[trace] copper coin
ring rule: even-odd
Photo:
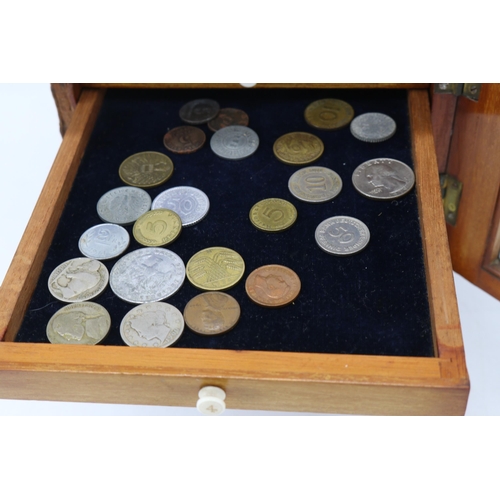
[[[207,124],[210,130],[215,132],[222,128],[229,126],[234,125],[248,126],[249,122],[249,118],[247,114],[243,111],[238,109],[232,108],[225,108],[220,110],[218,115]]]
[[[170,151],[179,154],[189,154],[197,151],[204,145],[206,138],[205,133],[200,128],[192,126],[179,126],[166,133],[163,140],[164,146]]]
[[[294,301],[300,292],[301,286],[300,279],[294,271],[284,266],[278,265],[265,265],[255,270],[248,276],[245,286],[246,291],[250,299],[261,306],[270,307],[278,307],[287,305]]]
[[[216,335],[224,333],[232,329],[238,321],[240,316],[240,307],[237,301],[229,295],[221,292],[208,292],[197,295],[189,301],[184,310],[184,319],[187,326],[196,333],[203,335]]]

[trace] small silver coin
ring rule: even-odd
[[[318,225],[315,234],[316,241],[319,247],[327,253],[341,256],[354,254],[364,249],[370,240],[370,233],[368,227],[362,222],[355,218],[347,216],[335,216],[325,220]]]
[[[339,194],[342,188],[342,181],[339,175],[332,170],[324,167],[316,166],[312,166],[303,168],[297,171],[290,177],[288,185],[291,194],[300,200],[311,203],[319,203],[331,200]]]
[[[253,130],[245,126],[233,125],[221,129],[214,133],[211,139],[210,146],[215,154],[224,159],[237,160],[246,158],[252,155],[257,149],[259,145],[259,137]]]
[[[193,125],[204,124],[216,117],[219,112],[220,108],[219,104],[215,101],[211,99],[197,99],[187,103],[179,110],[179,116],[183,122]]]
[[[88,258],[103,260],[115,258],[122,254],[127,248],[130,241],[130,237],[126,229],[121,226],[114,224],[106,223],[91,227],[82,234],[78,244],[80,252]]]
[[[70,303],[86,301],[96,297],[102,293],[108,284],[109,278],[109,274],[106,266],[97,260],[81,257],[69,260],[59,265],[50,275],[48,281],[48,287],[51,294],[59,300]]]
[[[390,116],[380,113],[367,113],[358,116],[351,121],[350,130],[353,136],[362,141],[375,143],[384,141],[392,137],[396,131],[396,123]]]
[[[183,227],[191,226],[201,221],[208,213],[210,204],[207,195],[202,191],[196,188],[188,186],[181,186],[167,189],[161,193],[153,200],[152,209],[157,209],[162,208],[169,209],[177,213],[181,219]]]
[[[113,189],[104,194],[99,200],[97,204],[97,211],[100,218],[105,222],[123,225],[129,225],[134,223],[138,218],[149,210],[151,206],[151,197],[147,192],[140,188],[128,186]]]
[[[123,319],[120,326],[120,333],[123,340],[128,346],[137,347],[156,347],[165,348],[175,343],[184,331],[184,319],[182,313],[176,308],[169,304],[161,302],[155,302],[137,306],[128,312]]]
[[[162,248],[152,247],[136,250],[125,255],[113,266],[110,275],[110,285],[112,290],[118,297],[127,302],[138,304],[160,301],[169,297],[179,290],[185,280],[185,266],[181,258],[173,252]]]
[[[413,187],[415,183],[415,176],[413,170],[406,164],[398,160],[386,158],[380,158],[367,161],[358,166],[354,171],[352,177],[352,181],[355,188],[358,192],[371,199],[388,200],[398,198],[408,193]]]

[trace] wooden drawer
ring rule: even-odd
[[[116,346],[67,346],[15,341],[82,158],[98,115],[104,96],[103,89],[83,88],[60,150],[31,220],[1,290],[2,312],[0,330],[3,340],[0,344],[0,398],[195,406],[200,387],[214,384],[226,390],[227,408],[308,411],[338,413],[397,414],[464,414],[469,389],[442,207],[432,133],[427,89],[408,89],[408,103],[413,161],[417,182],[416,186],[435,355],[429,357],[223,349],[174,348],[154,350]],[[272,92],[280,93],[279,87]]]

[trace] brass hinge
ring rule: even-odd
[[[456,225],[458,210],[462,191],[463,185],[458,179],[448,174],[440,174],[440,181],[446,222],[454,226]]]
[[[481,87],[481,83],[438,83],[434,85],[434,92],[439,94],[452,94],[456,96],[464,96],[474,101],[478,101],[480,93]]]

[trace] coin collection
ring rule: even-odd
[[[164,153],[146,150],[127,157],[118,167],[119,178],[125,184],[102,194],[95,209],[104,223],[85,230],[77,244],[84,257],[77,257],[61,264],[51,274],[48,281],[49,292],[57,299],[70,304],[55,312],[47,326],[47,337],[51,343],[96,344],[104,339],[111,326],[110,315],[103,306],[92,302],[109,284],[113,293],[123,301],[137,305],[124,316],[119,328],[122,339],[127,346],[166,347],[173,345],[182,336],[185,325],[197,335],[210,336],[227,333],[236,326],[242,312],[238,302],[225,292],[239,283],[246,272],[244,257],[231,248],[213,247],[200,250],[185,263],[176,253],[164,248],[208,216],[210,203],[207,195],[193,186],[179,186],[166,189],[153,200],[145,189],[166,184],[175,174],[174,161]],[[186,124],[171,129],[163,136],[163,144],[170,153],[186,155],[195,153],[206,144],[206,135],[197,125],[205,124],[213,134],[209,142],[212,153],[226,160],[244,160],[259,149],[259,136],[249,126],[250,118],[244,111],[232,108],[220,108],[219,103],[210,99],[198,99],[187,103],[179,111],[179,118]],[[275,158],[287,166],[300,167],[291,174],[288,184],[289,193],[299,202],[313,204],[329,202],[341,194],[343,181],[335,171],[319,164],[325,148],[323,141],[310,132],[290,131],[277,139],[272,147]],[[304,119],[309,126],[332,132],[349,125],[353,137],[364,142],[380,142],[388,140],[396,133],[396,122],[390,117],[380,113],[367,113],[356,117],[352,106],[338,99],[322,99],[311,103],[304,111]],[[351,182],[358,193],[372,200],[391,200],[405,195],[414,187],[415,179],[412,169],[399,160],[375,157],[354,168]],[[301,291],[300,277],[287,266],[270,263],[250,271],[245,283],[246,294],[253,303],[266,308],[282,307],[294,303]],[[347,256],[360,252],[368,246],[371,230],[361,221],[345,214],[333,216],[319,223],[315,231],[315,241],[319,248],[330,255]],[[278,198],[266,198],[255,202],[248,215],[250,226],[267,234],[290,230],[301,212],[289,201]],[[184,314],[165,301],[183,286],[186,277],[193,286],[201,291],[186,304]],[[131,231],[135,240],[144,247],[126,254],[117,261],[110,272],[101,261],[118,257],[127,250],[130,240],[126,226],[132,226]]]

